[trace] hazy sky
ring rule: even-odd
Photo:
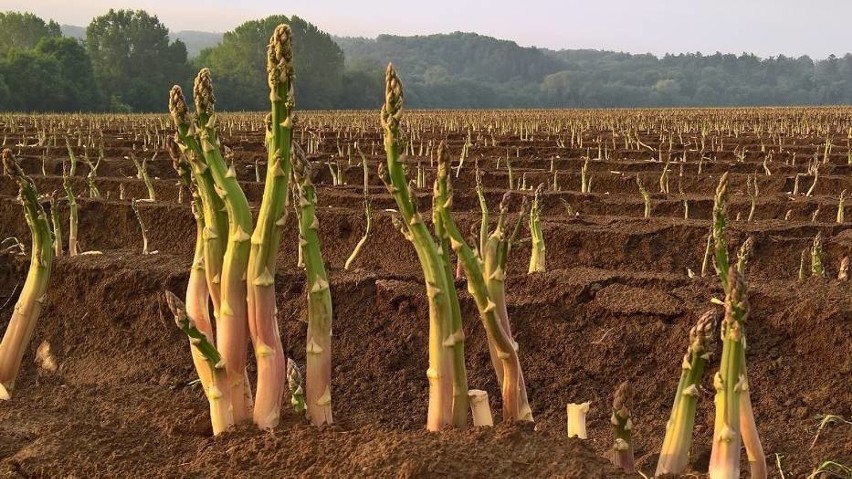
[[[205,0],[0,0],[0,10],[23,10],[67,24],[86,26],[93,17],[111,8],[143,9],[155,15],[172,30],[228,31],[244,21],[275,14],[298,15],[332,34],[373,37],[381,33],[406,35],[468,31],[515,41],[522,45],[555,48],[592,48],[661,54],[667,52],[752,52],[762,56],[782,54],[793,56],[806,54],[819,58],[852,51],[852,2],[841,0],[552,0],[489,1],[468,0]]]

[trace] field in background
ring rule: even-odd
[[[427,304],[416,254],[390,221],[395,204],[374,172],[384,158],[378,112],[299,112],[296,135],[312,162],[319,200],[320,235],[335,304],[333,375],[337,426],[316,432],[292,416],[272,435],[245,430],[210,439],[207,404],[195,379],[184,336],[174,326],[160,292],[184,289],[193,254],[195,226],[186,191],[181,191],[163,143],[172,132],[167,116],[0,116],[0,134],[43,193],[62,192],[62,171],[68,160],[65,136],[79,162],[72,186],[78,197],[81,249],[103,254],[58,258],[31,350],[47,340],[61,367],[55,375],[41,374],[28,354],[12,402],[0,405],[0,472],[16,476],[76,474],[217,474],[237,465],[248,473],[339,474],[440,474],[614,477],[601,455],[611,446],[610,403],[615,386],[629,378],[637,394],[633,414],[636,455],[642,470],[651,469],[663,437],[690,328],[722,291],[710,265],[701,276],[714,193],[720,174],[730,170],[730,247],[733,252],[750,236],[755,241],[748,274],[752,309],[747,356],[756,420],[770,464],[778,455],[788,477],[803,477],[824,460],[852,461],[848,426],[827,426],[811,449],[821,414],[852,415],[848,380],[852,371],[852,299],[849,283],[836,280],[841,258],[852,255],[852,206],[847,201],[843,222],[837,222],[840,192],[852,193],[851,108],[808,109],[407,111],[402,124],[408,139],[408,176],[426,179],[417,190],[422,212],[430,208],[434,153],[440,140],[446,139],[454,159],[454,213],[463,231],[478,230],[480,211],[474,187],[478,167],[492,211],[509,188],[516,192],[509,220],[513,224],[521,198],[543,183],[542,221],[548,272],[526,275],[530,246],[527,240],[512,250],[507,281],[508,304],[536,424],[433,435],[422,432],[426,410]],[[224,114],[219,116],[221,136],[252,206],[258,206],[266,160],[262,114]],[[303,362],[305,327],[304,275],[296,266],[297,235],[294,214],[289,217],[279,258],[278,303],[288,356]],[[472,298],[462,292],[470,387],[488,390],[496,412],[500,395]],[[712,381],[706,374],[697,416],[693,467],[706,471],[713,426]],[[0,177],[0,239],[13,236],[29,243],[13,180]],[[368,160],[375,217],[372,236],[349,272],[342,266],[365,230],[360,148]],[[138,204],[155,255],[141,255],[141,232],[129,200],[149,197],[130,155],[147,161],[157,201]],[[22,284],[27,260],[10,252],[0,256],[0,305]],[[591,401],[588,442],[565,439],[565,403]],[[818,232],[823,234],[827,278],[811,278],[809,252],[800,281],[801,257]],[[67,233],[68,206],[61,200],[57,206]],[[9,304],[0,311],[0,331],[12,314]],[[637,184],[637,176],[649,194],[650,216]],[[92,178],[83,157],[100,164]],[[89,198],[92,181],[102,197]]]

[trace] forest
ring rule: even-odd
[[[815,60],[807,56],[761,58],[753,54],[683,53],[658,56],[586,49],[553,50],[520,46],[512,41],[463,32],[422,36],[379,35],[376,39],[335,37],[300,18],[277,15],[243,23],[214,43],[215,34],[190,31],[193,55],[179,35],[170,37],[168,28],[155,16],[140,10],[110,10],[83,29],[74,26],[80,37],[63,36],[64,27],[29,13],[0,12],[0,99],[0,111],[49,112],[163,112],[166,107],[164,93],[178,77],[187,88],[194,71],[206,66],[216,73],[217,89],[222,92],[221,110],[252,111],[265,107],[263,74],[266,42],[274,26],[287,20],[293,29],[298,74],[297,95],[302,109],[372,109],[380,106],[384,67],[390,61],[407,77],[408,104],[414,108],[533,108],[827,105],[852,103],[852,53]]]

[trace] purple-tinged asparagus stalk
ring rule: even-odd
[[[197,113],[196,126],[205,163],[210,169],[217,192],[223,198],[228,214],[229,226],[227,246],[224,256],[221,283],[221,302],[216,333],[216,346],[224,359],[228,376],[228,387],[233,407],[234,422],[240,423],[252,418],[252,395],[246,371],[248,334],[246,273],[250,250],[250,233],[253,229],[252,218],[245,195],[237,182],[235,168],[227,166],[221,152],[214,111],[215,101],[210,71],[204,67],[197,76],[194,85],[194,99]]]
[[[196,223],[196,238],[195,251],[188,281],[185,298],[186,312],[187,316],[192,319],[194,325],[210,344],[215,346],[212,324],[210,319],[208,303],[210,296],[205,272],[204,255],[205,244],[204,235],[205,228],[202,201],[193,180],[189,164],[179,150],[178,145],[173,140],[167,143],[167,149],[173,161],[173,166],[178,175],[181,182],[190,192],[192,196],[191,207]],[[207,392],[212,382],[212,372],[207,360],[199,348],[191,347],[194,364],[203,388]]]
[[[274,428],[278,424],[282,402],[287,383],[286,372],[286,361],[277,320],[274,282],[277,255],[286,218],[289,182],[291,173],[291,146],[294,117],[294,75],[291,42],[291,30],[287,24],[277,26],[269,41],[267,56],[267,73],[270,92],[271,112],[267,119],[266,142],[268,159],[263,198],[259,209],[257,222],[251,238],[247,278],[248,323],[257,361],[258,373],[254,420],[259,427],[266,429]]]
[[[461,259],[468,283],[468,289],[474,299],[486,330],[489,342],[493,344],[502,367],[502,375],[501,388],[503,404],[503,421],[532,421],[532,413],[526,398],[523,375],[515,343],[502,326],[500,315],[496,304],[490,294],[481,261],[477,258],[470,246],[466,243],[452,217],[450,209],[452,205],[452,190],[448,187],[446,196],[437,206],[450,239],[451,247]],[[448,156],[439,154],[438,176],[448,182],[449,161]],[[493,234],[489,241],[495,238]]]

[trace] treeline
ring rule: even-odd
[[[382,101],[384,67],[390,60],[405,79],[407,105],[421,108],[599,107],[852,104],[852,54],[815,61],[806,56],[760,58],[750,54],[683,54],[660,57],[592,50],[553,50],[520,47],[516,43],[470,33],[459,33],[409,37],[382,35],[375,39],[332,37],[299,17],[273,16],[243,24],[224,35],[220,43],[189,59],[186,46],[180,39],[170,39],[168,30],[157,18],[143,11],[112,10],[90,22],[82,40],[63,37],[59,25],[26,13],[8,12],[0,14],[0,111],[164,111],[168,87],[177,82],[189,92],[193,75],[200,67],[211,67],[216,85],[218,107],[223,110],[261,110],[268,107],[264,49],[274,26],[285,21],[291,24],[297,75],[296,96],[299,109],[377,108]]]
[[[203,50],[197,58],[189,60],[186,46],[180,39],[170,40],[168,29],[155,17],[143,11],[112,10],[94,19],[86,28],[84,40],[62,37],[60,26],[28,13],[8,12],[0,13],[0,111],[58,111],[162,112],[166,110],[168,90],[176,83],[190,93],[192,80],[199,67],[209,67],[214,73],[219,108],[223,110],[257,110],[268,108],[268,89],[266,85],[265,58],[266,45],[274,26],[287,21],[293,30],[293,45],[298,78],[296,92],[300,109],[321,109],[364,106],[347,99],[353,88],[343,88],[350,83],[344,69],[343,53],[328,35],[298,17],[273,16],[257,21],[246,22],[225,35],[218,46]]]
[[[377,39],[335,38],[345,53],[348,68],[353,71],[374,72],[390,60],[406,79],[408,104],[422,107],[630,107],[653,106],[730,106],[852,103],[852,54],[815,61],[806,56],[795,58],[783,56],[762,59],[752,54],[689,54],[669,55],[659,58],[650,54],[631,54],[592,50],[552,50],[520,47],[515,43],[469,33],[448,34],[410,37],[380,35]]]

